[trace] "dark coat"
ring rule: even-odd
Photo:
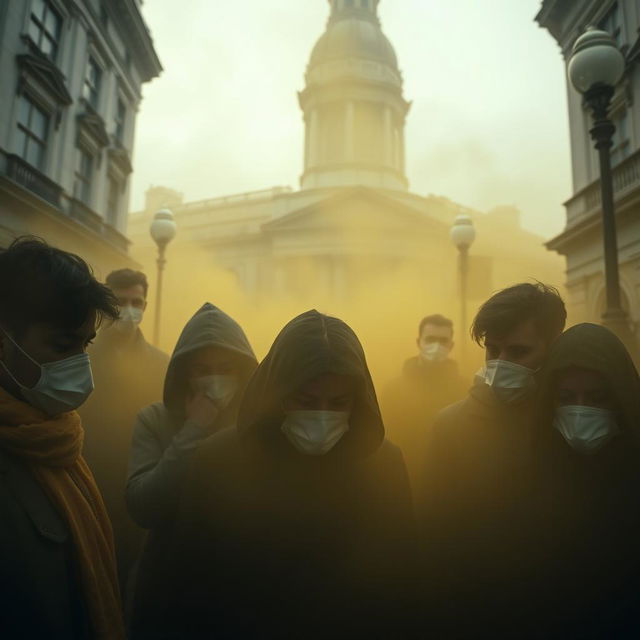
[[[99,334],[94,345],[89,350],[94,380],[95,389],[87,401],[79,410],[85,429],[83,456],[91,469],[104,500],[112,523],[114,536],[121,592],[126,599],[127,593],[127,581],[142,549],[144,533],[133,521],[127,512],[124,495],[127,476],[127,467],[135,417],[142,408],[160,399],[165,375],[169,359],[167,355],[146,342],[139,328],[132,341],[123,342],[122,337],[116,328],[106,327]]]
[[[219,433],[199,451],[183,495],[174,558],[181,559],[173,582],[177,588],[172,600],[179,602],[177,627],[188,637],[252,638],[375,637],[402,637],[396,621],[409,622],[396,607],[409,605],[403,596],[407,585],[407,562],[416,558],[412,551],[412,519],[408,481],[400,450],[384,440],[384,429],[362,348],[354,333],[341,321],[310,311],[291,321],[282,332],[250,381],[242,405],[237,428]],[[299,454],[281,433],[283,398],[307,381],[327,371],[352,376],[358,381],[358,393],[348,432],[327,455],[316,457]]]
[[[487,636],[509,636],[520,627],[522,599],[522,576],[526,573],[529,538],[527,525],[531,495],[531,470],[533,451],[533,399],[529,398],[513,404],[502,403],[484,382],[477,380],[467,398],[442,411],[434,424],[425,462],[424,484],[421,493],[420,522],[426,562],[425,573],[432,577],[433,590],[426,589],[426,597],[431,598],[445,628],[446,637],[464,638],[479,637],[477,629],[483,629]]]
[[[640,637],[640,437],[640,378],[624,346],[611,332],[601,326],[585,323],[571,328],[560,337],[553,347],[546,365],[540,389],[538,427],[539,444],[536,486],[541,505],[536,530],[540,558],[538,618],[545,621],[541,631],[546,637],[615,638]],[[557,373],[571,365],[601,372],[609,385],[620,433],[601,449],[589,456],[573,450],[553,426],[553,392]]]
[[[463,398],[469,385],[460,375],[456,362],[450,359],[437,363],[425,362],[421,357],[417,356],[407,360],[403,366],[402,375],[390,382],[385,389],[381,402],[387,437],[400,448],[405,459],[416,498],[421,482],[428,442],[435,417],[439,411]]]
[[[163,620],[163,603],[172,586],[167,581],[167,557],[170,553],[182,485],[197,450],[212,434],[198,425],[186,419],[185,404],[188,392],[188,379],[186,372],[189,356],[198,350],[212,346],[221,347],[237,354],[239,365],[239,389],[229,406],[217,418],[217,428],[227,427],[235,422],[244,386],[257,365],[255,356],[246,336],[240,326],[225,313],[210,303],[206,303],[193,316],[182,331],[172,355],[165,379],[163,402],[153,404],[140,411],[136,421],[131,449],[126,496],[129,513],[140,526],[150,530],[141,558],[135,589],[131,628],[133,638],[159,638],[165,631]]]
[[[55,640],[90,640],[89,621],[75,570],[71,535],[66,524],[23,462],[7,454],[0,447],[0,637],[13,640],[39,638]]]

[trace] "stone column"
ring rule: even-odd
[[[394,149],[393,128],[391,108],[385,105],[384,110],[383,136],[384,146],[384,164],[388,166],[395,166],[394,157]]]
[[[345,157],[346,161],[350,162],[355,160],[355,108],[353,100],[346,103],[345,132]]]
[[[311,168],[318,164],[319,158],[318,112],[316,108],[313,108],[310,114],[309,130],[308,131],[309,138],[308,161],[308,167]]]

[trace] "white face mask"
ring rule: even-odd
[[[123,331],[131,331],[141,323],[143,315],[143,309],[137,308],[129,305],[120,308],[119,316],[115,323],[115,327]]]
[[[430,343],[425,343],[421,344],[420,353],[424,361],[428,362],[439,363],[443,362],[448,358],[450,351],[449,347],[443,345],[438,342],[432,342]]]
[[[30,388],[26,387],[15,378],[4,362],[0,362],[7,373],[18,386],[24,399],[33,406],[41,410],[49,416],[53,416],[76,409],[83,404],[92,392],[94,387],[89,357],[87,353],[78,354],[65,359],[50,363],[40,364],[28,354],[5,332],[6,336],[16,347],[19,351],[40,368],[40,376],[34,387]]]
[[[504,403],[510,403],[518,401],[531,393],[535,387],[534,370],[505,360],[488,360],[478,376],[488,385],[492,388],[496,396]]]
[[[592,453],[600,449],[620,432],[614,414],[610,410],[580,405],[567,405],[556,408],[553,425],[561,434],[569,445],[575,450],[585,454]]]
[[[238,381],[237,376],[233,375],[213,374],[215,375],[203,376],[195,379],[192,385],[195,391],[201,391],[220,409],[224,409],[229,405],[235,394],[238,388]]]
[[[287,412],[281,430],[293,446],[301,453],[316,456],[325,455],[336,445],[349,429],[349,413],[337,411],[307,410]]]

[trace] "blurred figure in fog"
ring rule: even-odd
[[[144,533],[133,522],[127,513],[124,496],[127,474],[127,465],[135,417],[140,409],[161,397],[163,381],[169,357],[147,342],[139,328],[147,303],[148,286],[146,276],[141,272],[122,268],[109,274],[105,282],[118,301],[119,316],[116,321],[105,324],[88,352],[91,356],[96,390],[80,411],[86,431],[83,453],[102,492],[113,526],[121,591],[127,605],[129,599],[131,573],[140,554]]]
[[[388,625],[393,621],[409,622],[394,606],[409,606],[403,592],[407,575],[412,529],[411,498],[401,451],[384,439],[384,428],[362,346],[353,332],[343,321],[310,310],[291,321],[281,332],[246,388],[237,427],[217,434],[199,450],[182,496],[176,543],[170,557],[179,561],[167,607],[175,607],[175,627],[187,637],[246,638],[342,638],[403,637],[399,629]]]
[[[173,606],[165,597],[167,592],[175,587],[166,576],[170,553],[169,542],[178,519],[178,507],[183,481],[191,465],[195,453],[212,434],[235,425],[238,409],[245,385],[258,363],[244,331],[234,320],[212,304],[206,303],[189,321],[179,337],[167,371],[162,402],[155,403],[141,410],[136,420],[130,458],[126,496],[129,513],[140,526],[150,530],[145,546],[136,581],[132,618],[132,638],[162,638],[165,628],[163,617]]]
[[[534,591],[538,602],[534,616],[544,624],[538,636],[548,638],[640,638],[640,547],[640,502],[640,380],[629,354],[618,338],[606,328],[592,324],[580,324],[566,331],[554,344],[540,381],[537,427],[538,442],[536,487],[544,509],[537,514],[534,531],[535,547],[546,552],[536,565],[541,571],[541,579]]]
[[[449,357],[454,345],[452,320],[437,314],[424,317],[419,325],[416,343],[418,354],[405,362],[401,376],[390,383],[385,390],[381,402],[388,438],[400,447],[403,453],[412,483],[417,488],[419,478],[423,468],[429,429],[435,416],[438,411],[462,398],[466,392],[467,386],[459,373],[457,364]]]
[[[39,240],[25,238],[0,251],[0,637],[5,638],[67,638],[77,640],[122,640],[124,636],[112,532],[105,506],[91,473],[81,455],[83,431],[77,409],[94,390],[90,361],[86,351],[101,320],[117,318],[117,304],[109,289],[95,280],[87,264],[79,257],[54,248]]]
[[[513,598],[517,597],[517,573],[522,557],[528,553],[522,538],[524,518],[530,506],[528,502],[533,454],[533,418],[537,377],[553,342],[562,332],[566,319],[564,303],[555,289],[540,283],[523,283],[499,291],[483,304],[473,321],[472,336],[484,347],[486,360],[466,398],[442,411],[434,423],[424,466],[425,476],[420,509],[429,566],[425,571],[439,586],[437,596],[441,601],[440,611],[472,636],[479,627],[489,635],[505,632],[515,615]]]

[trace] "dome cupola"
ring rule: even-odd
[[[298,94],[305,121],[305,170],[301,180],[303,188],[343,186],[358,184],[386,188],[407,190],[408,184],[404,172],[404,124],[409,105],[402,96],[402,79],[394,49],[382,31],[378,15],[379,0],[329,0],[331,10],[326,29],[313,48],[306,74],[306,88]]]

